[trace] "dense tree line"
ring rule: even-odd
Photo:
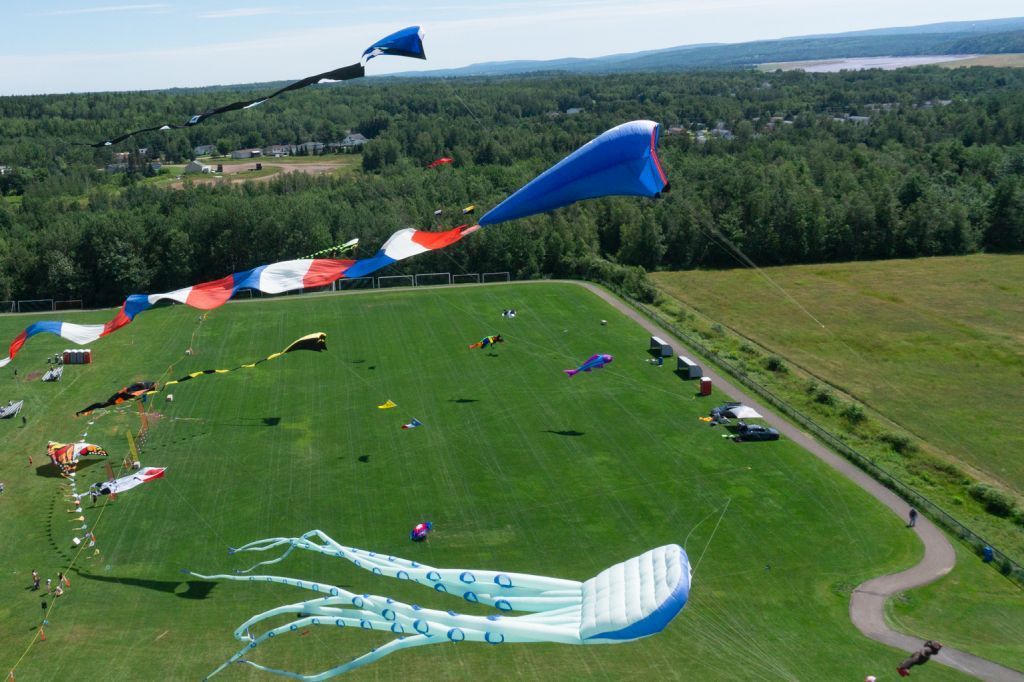
[[[0,98],[0,165],[8,166],[0,186],[0,298],[82,298],[90,305],[119,303],[126,293],[169,289],[277,259],[293,258],[357,235],[371,250],[400,226],[429,227],[435,207],[455,209],[472,202],[486,209],[596,134],[623,121],[645,117],[682,130],[662,137],[662,156],[673,190],[659,200],[606,199],[491,228],[444,252],[424,255],[404,265],[410,272],[511,270],[518,276],[586,276],[609,281],[643,293],[642,269],[732,266],[744,255],[760,265],[1022,250],[1024,240],[1024,70],[990,69],[922,69],[831,74],[733,72],[595,76],[564,75],[456,80],[376,79],[291,93],[253,110],[226,114],[185,130],[142,135],[111,150],[71,144],[96,141],[135,127],[178,119],[241,94],[225,89]],[[186,161],[197,144],[217,144],[220,148],[340,140],[351,129],[372,138],[362,155],[362,172],[334,178],[291,174],[240,187],[190,186],[177,190],[156,188],[139,173],[109,175],[99,170],[117,152],[145,148],[168,161]],[[443,154],[456,158],[456,165],[428,172],[423,165]]]

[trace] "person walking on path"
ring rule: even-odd
[[[38,591],[40,586],[40,577],[37,570],[33,569],[31,573],[33,584],[32,591]]]
[[[916,508],[910,508],[909,513],[909,518],[908,527],[915,527],[918,514]]]

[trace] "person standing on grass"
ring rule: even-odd
[[[46,590],[48,594],[52,591],[52,579],[47,577],[46,582]]]
[[[915,527],[918,514],[917,510],[914,508],[910,508],[909,513],[909,518],[908,527]]]
[[[40,577],[37,570],[33,569],[31,573],[33,584],[32,591],[38,591],[40,586]]]

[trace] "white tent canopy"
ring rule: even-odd
[[[764,418],[758,412],[749,406],[741,405],[736,405],[738,406],[731,407],[723,412],[724,415],[730,418],[741,419],[747,419]]]

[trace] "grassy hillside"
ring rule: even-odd
[[[759,273],[748,270],[658,273],[653,278],[665,292],[761,344],[857,398],[950,455],[1020,493],[1024,490],[1024,438],[1017,415],[1024,413],[1024,393],[1019,389],[1024,378],[1024,256],[979,255],[962,257],[768,268]]]
[[[230,630],[258,611],[305,597],[284,587],[184,580],[179,568],[218,572],[249,565],[224,549],[255,539],[321,528],[339,541],[440,566],[482,567],[585,579],[616,562],[666,542],[684,543],[696,568],[690,604],[663,634],[640,642],[614,647],[446,645],[398,654],[355,674],[355,678],[496,679],[845,679],[891,669],[901,654],[859,636],[847,618],[849,590],[867,577],[914,563],[922,550],[898,519],[792,443],[733,444],[697,420],[716,399],[695,399],[692,385],[645,363],[647,337],[637,326],[577,286],[546,284],[295,298],[230,304],[206,317],[181,306],[148,312],[126,329],[94,344],[95,365],[67,367],[61,384],[25,380],[66,342],[36,337],[0,381],[1,398],[25,398],[28,424],[0,423],[4,447],[0,475],[8,490],[0,499],[0,670],[18,664],[18,680],[66,679],[92,670],[116,680],[198,679],[237,650]],[[169,467],[167,478],[123,495],[105,508],[97,531],[101,555],[80,560],[71,573],[72,590],[57,603],[43,641],[25,652],[41,613],[37,594],[26,590],[32,568],[53,576],[70,561],[71,516],[61,498],[62,483],[42,462],[46,439],[87,438],[123,455],[124,431],[138,424],[131,407],[76,420],[74,411],[136,379],[153,379],[258,358],[313,330],[330,334],[327,354],[296,354],[234,375],[207,377],[174,388],[175,402],[153,399],[144,463]],[[383,640],[372,633],[324,630],[262,647],[258,661],[307,673],[329,667]],[[296,556],[274,568],[282,575],[315,579],[440,607],[463,608],[465,603],[406,584],[398,586],[324,557]],[[615,363],[603,370],[569,379],[559,372],[596,352],[614,353]],[[466,344],[499,331],[509,341],[492,352],[466,350]],[[437,530],[423,546],[408,542],[408,528],[428,518]],[[28,318],[0,317],[0,338],[12,338]],[[79,473],[83,486],[103,477],[98,463]],[[961,679],[954,672],[933,664],[928,679]],[[106,320],[106,311],[71,316],[78,322]],[[230,671],[230,679],[261,677],[245,667]],[[399,425],[415,416],[425,425],[406,432]],[[499,317],[506,306],[521,311],[513,322]],[[393,411],[375,408],[387,398],[399,403]]]

